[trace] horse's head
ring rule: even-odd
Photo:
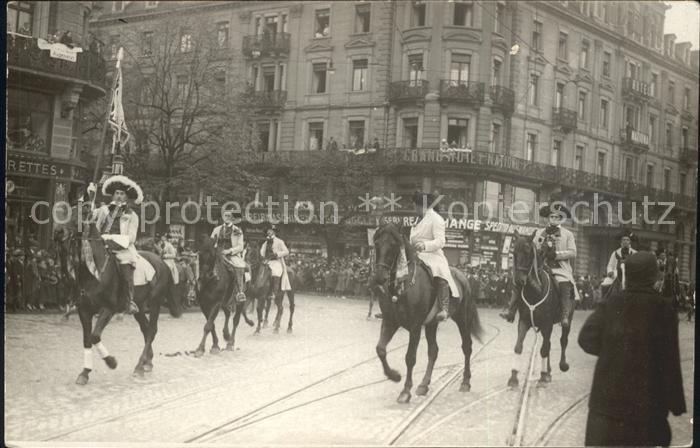
[[[391,223],[387,223],[379,227],[374,235],[375,258],[374,267],[374,277],[373,282],[377,285],[384,285],[389,281],[392,271],[396,268],[400,250],[406,246],[404,239],[397,226]]]
[[[520,234],[516,231],[514,236],[513,259],[513,281],[516,286],[523,286],[527,281],[529,275],[538,256],[534,242],[536,231],[529,235]]]

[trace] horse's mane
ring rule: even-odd
[[[404,246],[406,254],[407,260],[410,261],[415,260],[416,256],[416,251],[406,238],[400,231],[399,227],[392,223],[387,223],[380,226],[376,232],[374,236],[375,241],[381,235],[385,233],[390,235],[399,243]]]

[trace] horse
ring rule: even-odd
[[[81,207],[73,205],[69,222],[61,225],[55,230],[54,237],[60,258],[65,264],[64,270],[74,273],[75,283],[79,289],[76,306],[83,332],[84,366],[75,383],[81,385],[87,384],[92,367],[92,352],[93,346],[110,369],[117,368],[117,359],[110,354],[101,339],[102,333],[117,310],[119,283],[119,267],[115,255],[106,249],[95,225],[88,217],[92,210],[87,203]],[[144,348],[134,369],[134,376],[142,376],[153,369],[153,350],[152,345],[158,330],[157,326],[161,305],[167,303],[171,315],[177,318],[181,316],[181,305],[177,302],[170,270],[156,254],[144,251],[138,252],[155,268],[155,275],[148,284],[134,287],[134,299],[139,311],[133,315],[144,337]],[[90,261],[86,258],[91,252],[99,274],[99,280],[92,274],[88,265]],[[97,313],[98,316],[93,328],[93,318]],[[78,219],[82,219],[82,223],[77,223]]]
[[[252,277],[250,285],[250,297],[257,300],[257,307],[258,323],[254,334],[260,334],[261,326],[263,322],[263,311],[265,311],[264,324],[267,325],[267,320],[271,303],[271,269],[266,263],[259,261],[251,267],[251,273]],[[289,291],[283,291],[275,297],[275,303],[277,311],[273,326],[273,333],[278,334],[284,308],[283,304],[284,294],[285,292],[289,301],[290,315],[287,329],[287,333],[293,333],[293,319],[295,308],[295,293],[297,281],[295,273],[292,268],[288,267],[286,269],[291,288]]]
[[[680,281],[678,273],[678,261],[673,253],[668,253],[666,261],[666,265],[659,289],[660,294],[664,297],[671,297],[673,300],[673,306],[678,311],[681,305],[681,290]]]
[[[223,331],[223,338],[227,342],[225,350],[230,351],[234,350],[236,332],[242,314],[248,326],[254,326],[253,322],[247,317],[245,309],[246,302],[239,302],[233,297],[235,282],[234,275],[226,268],[221,269],[217,277],[213,275],[217,254],[213,243],[210,239],[206,239],[201,246],[199,251],[200,271],[199,288],[196,293],[200,308],[206,319],[202,338],[198,347],[195,351],[195,357],[201,357],[204,353],[207,336],[211,332],[212,340],[211,354],[217,354],[221,351],[215,327],[215,321],[219,311],[223,308],[225,319]],[[234,313],[232,331],[229,333],[228,324],[232,312]]]
[[[535,231],[530,237],[516,233],[514,238],[513,267],[513,281],[516,291],[520,291],[520,299],[518,303],[518,336],[514,351],[518,355],[522,354],[524,338],[531,327],[542,334],[542,344],[540,350],[542,366],[541,374],[538,384],[543,385],[551,381],[551,366],[550,361],[551,337],[554,324],[561,322],[561,304],[557,292],[556,281],[552,274],[543,269],[543,261],[546,256],[545,250],[552,250],[543,245],[543,252],[538,252],[534,243]],[[569,365],[566,360],[566,350],[568,343],[569,328],[562,328],[562,334],[560,340],[561,347],[560,370],[564,372],[569,371]],[[513,369],[507,386],[518,387],[518,369]],[[572,306],[569,315],[569,321],[572,321],[574,307]]]
[[[438,347],[436,337],[438,322],[433,317],[436,298],[433,289],[433,279],[427,268],[417,257],[416,252],[394,224],[388,223],[379,227],[374,236],[375,255],[373,288],[377,291],[377,296],[382,315],[381,334],[375,350],[381,362],[384,373],[391,381],[397,382],[401,381],[401,375],[389,366],[386,357],[388,344],[399,327],[408,330],[410,335],[409,344],[405,357],[407,368],[405,386],[396,400],[400,403],[407,403],[411,400],[412,374],[416,359],[416,353],[422,330],[424,326],[428,347],[428,365],[423,379],[416,392],[420,396],[428,394],[433,369],[438,355]],[[464,361],[464,370],[460,391],[467,392],[471,389],[470,359],[472,351],[472,335],[481,342],[482,330],[474,298],[465,276],[455,268],[451,268],[451,272],[460,290],[461,300],[457,303],[450,299],[450,315],[460,331]],[[411,281],[405,285],[405,289],[392,297],[389,282],[396,280],[395,268],[398,266],[401,250],[405,250]]]

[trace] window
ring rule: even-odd
[[[288,32],[288,22],[287,15],[285,14],[283,14],[279,17],[281,17],[281,32],[286,33]]]
[[[656,128],[658,120],[657,121],[657,116],[650,114],[649,116],[648,131],[650,142],[656,144],[657,134]]]
[[[424,2],[420,1],[414,1],[412,7],[411,21],[411,25],[415,27],[425,26],[426,10],[426,6]]]
[[[639,67],[636,63],[632,62],[628,62],[627,67],[627,76],[633,79],[638,79],[639,77],[640,71]]]
[[[675,105],[675,99],[674,101],[675,91],[675,84],[673,81],[669,81],[668,88],[667,102],[668,102],[673,105]]]
[[[365,143],[365,120],[353,120],[349,122],[349,144],[350,148],[355,149],[360,149],[364,147]]]
[[[494,32],[496,33],[503,34],[503,24],[505,20],[505,4],[498,2],[496,5],[496,14],[494,26]]]
[[[459,148],[463,148],[467,147],[468,143],[468,132],[469,120],[465,119],[448,118],[448,133],[447,138],[448,142],[451,146],[455,145]]]
[[[646,183],[647,187],[652,188],[654,187],[654,165],[652,164],[647,164],[646,171]]]
[[[324,139],[324,122],[309,122],[308,128],[309,134],[309,142],[308,144],[309,150],[315,151],[316,150],[322,150]]]
[[[262,66],[262,87],[261,91],[270,92],[275,90],[275,66],[272,65]]]
[[[358,60],[353,60],[353,72],[352,91],[361,91],[365,90],[367,84],[368,68],[368,63],[367,59],[362,59]]]
[[[313,63],[313,88],[312,93],[326,93],[327,85],[326,87],[327,79],[327,63]]]
[[[147,56],[152,54],[153,48],[153,44],[154,32],[150,31],[147,31],[142,34],[142,55]]]
[[[686,184],[687,174],[685,173],[680,173],[679,176],[679,191],[681,194],[685,194],[686,190]]]
[[[634,164],[634,160],[630,157],[625,157],[625,171],[624,176],[626,181],[629,182],[634,182],[636,177],[635,175]]]
[[[493,86],[501,85],[501,75],[502,61],[498,59],[494,59],[493,62],[492,84]]]
[[[606,162],[607,154],[604,152],[598,152],[596,166],[596,174],[601,176],[605,176],[607,172],[606,171]]]
[[[534,161],[536,156],[537,144],[537,135],[533,133],[527,133],[526,152],[526,160],[530,161]]]
[[[229,21],[224,21],[226,22],[221,22],[217,23],[217,44],[219,48],[224,48],[228,46],[229,40]]]
[[[640,111],[637,107],[630,105],[625,105],[624,112],[625,116],[624,117],[624,121],[626,126],[628,125],[632,127],[635,131],[640,129]]]
[[[53,124],[51,114],[53,103],[51,96],[29,91],[9,88],[7,92],[7,144],[9,148],[35,152],[49,153],[50,132]]]
[[[258,90],[258,89],[259,67],[257,65],[253,65],[251,68],[251,82],[253,90]]]
[[[417,148],[418,144],[418,118],[403,118],[403,146],[407,148],[413,149]]]
[[[666,124],[665,133],[666,147],[667,151],[670,151],[673,145],[672,128],[672,124],[667,122]]]
[[[581,145],[577,145],[576,147],[574,163],[574,169],[579,170],[583,170],[584,168],[584,152],[585,148]]]
[[[611,77],[611,53],[607,52],[603,52],[602,71],[602,75],[605,77]]]
[[[226,82],[226,72],[223,70],[217,70],[214,76],[214,84],[213,95],[220,95],[225,92]]]
[[[652,72],[651,76],[650,91],[650,95],[653,97],[657,97],[657,91],[658,75]]]
[[[689,132],[687,127],[683,127],[681,131],[681,147],[684,148],[689,148]]]
[[[264,23],[263,34],[267,39],[271,41],[275,41],[278,30],[278,16],[266,16],[264,19]]]
[[[589,50],[590,44],[588,41],[584,40],[582,43],[580,57],[580,68],[588,69],[589,63]]]
[[[556,85],[555,100],[555,107],[558,109],[563,107],[564,90],[565,84],[563,83],[557,83]]]
[[[409,72],[409,81],[412,86],[418,85],[423,78],[423,54],[421,53],[419,54],[413,54],[408,56]]]
[[[180,52],[185,53],[192,51],[193,40],[190,28],[182,28],[180,35]]]
[[[690,90],[689,88],[685,88],[684,90],[683,107],[684,110],[689,110],[690,108]]]
[[[497,153],[501,153],[501,125],[497,123],[492,123],[491,149],[491,152]]]
[[[578,105],[578,118],[583,121],[586,121],[586,108],[587,94],[584,90],[579,92]]]
[[[670,191],[671,189],[671,169],[667,167],[665,168],[664,169],[664,190],[666,191]]]
[[[464,82],[468,82],[469,80],[471,56],[466,54],[453,53],[451,56],[450,77],[451,83],[453,85],[458,85]]]
[[[542,23],[538,21],[534,21],[533,24],[532,38],[532,42],[531,46],[534,51],[542,51]]]
[[[7,31],[29,36],[32,36],[33,26],[33,6],[32,2],[9,2],[7,5]]]
[[[473,6],[471,3],[461,2],[455,2],[454,5],[454,10],[453,25],[462,26],[473,27]]]
[[[270,127],[271,123],[267,121],[256,123],[256,127],[258,132],[258,151],[262,152],[266,152],[270,151],[270,138],[271,134],[270,131]]]
[[[561,141],[557,140],[554,140],[553,142],[551,158],[550,163],[555,166],[559,166],[561,150]]]
[[[326,37],[330,36],[330,9],[321,9],[315,11],[315,37],[317,38]]]
[[[369,4],[356,5],[355,26],[355,33],[370,33],[370,23],[371,5]]]
[[[109,46],[110,56],[111,59],[116,59],[117,57],[118,51],[120,47],[120,36],[118,35],[114,35],[110,36],[110,42]]]
[[[177,94],[178,100],[183,101],[187,99],[189,92],[189,84],[187,76],[181,76],[177,76]]]
[[[604,129],[608,129],[609,111],[609,101],[606,99],[601,99],[600,114],[601,124],[600,122],[600,127]]]
[[[559,37],[558,50],[557,57],[565,61],[568,60],[568,55],[567,44],[568,36],[565,32],[560,32]]]
[[[610,6],[608,2],[603,2],[602,8],[603,10],[603,19],[605,23],[609,22],[610,16]]]
[[[531,74],[530,77],[529,92],[528,90],[529,96],[529,105],[538,105],[538,101],[539,95],[538,93],[539,75],[535,74]]]

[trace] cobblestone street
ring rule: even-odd
[[[154,349],[154,371],[141,378],[130,375],[142,348],[143,339],[133,319],[113,320],[104,333],[103,341],[120,364],[112,371],[95,355],[95,368],[86,387],[74,384],[82,365],[81,329],[76,315],[66,322],[54,314],[13,314],[5,317],[5,442],[42,441],[57,445],[75,442],[191,442],[253,446],[282,444],[309,445],[442,445],[501,446],[510,442],[534,339],[529,333],[522,356],[513,355],[516,326],[505,323],[493,309],[479,309],[485,333],[482,343],[473,344],[471,393],[458,392],[462,355],[456,325],[443,325],[438,332],[440,351],[429,394],[423,398],[414,394],[427,363],[425,339],[421,341],[414,377],[413,398],[408,406],[395,403],[402,386],[385,379],[375,353],[381,320],[366,320],[367,302],[298,295],[293,334],[274,335],[269,327],[258,337],[243,323],[239,326],[235,351],[197,358],[187,353],[198,345],[204,321],[201,314],[190,311],[178,320],[162,313]],[[584,444],[587,401],[596,358],[585,354],[575,342],[587,312],[576,312],[567,353],[571,371],[563,373],[558,370],[560,326],[555,328],[552,355],[552,382],[540,389],[532,378],[521,445],[575,446]],[[680,321],[680,334],[685,393],[689,411],[693,406],[694,324]],[[389,363],[405,375],[404,354],[409,335],[401,330],[389,346]],[[690,445],[692,437],[691,413],[672,420],[673,445]],[[513,390],[505,387],[512,367],[519,369],[521,388]],[[535,357],[534,373],[539,377],[539,357]],[[284,328],[290,312],[285,301]]]

